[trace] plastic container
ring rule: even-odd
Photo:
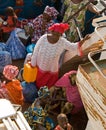
[[[37,67],[31,67],[30,63],[25,63],[27,64],[24,64],[23,74],[23,78],[26,82],[31,83],[29,82],[34,82],[36,80],[37,74]]]

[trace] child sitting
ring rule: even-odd
[[[58,124],[55,128],[54,130],[72,130],[73,129],[71,125],[68,121],[68,119],[66,115],[62,113],[60,113],[57,117]]]

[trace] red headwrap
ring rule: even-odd
[[[69,29],[69,25],[66,23],[55,23],[57,24],[52,24],[54,25],[50,26],[48,30],[58,32],[62,34],[67,30]]]

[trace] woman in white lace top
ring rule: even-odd
[[[59,61],[61,55],[64,50],[69,50],[74,53],[79,54],[80,54],[80,45],[84,42],[82,42],[72,43],[65,39],[62,35],[69,27],[69,26],[70,25],[61,23],[57,23],[48,28],[50,32],[51,33],[43,35],[37,42],[32,55],[31,60],[31,66],[33,67],[37,66],[38,68],[38,72],[36,82],[36,86],[37,84],[38,89],[42,86],[48,86],[49,88],[55,84],[55,83],[58,79]]]

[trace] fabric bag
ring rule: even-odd
[[[6,49],[9,53],[10,51],[11,56],[13,60],[20,59],[21,59],[25,58],[26,54],[26,49],[22,42],[21,41],[18,37],[17,32],[15,29],[14,31],[12,31],[9,38],[6,43]]]
[[[24,100],[24,99],[22,91],[22,87],[20,81],[16,79],[11,80],[13,81],[7,83],[5,86],[11,99],[12,103],[17,104],[18,104],[22,105]]]
[[[10,100],[10,98],[7,90],[5,86],[5,81],[3,82],[0,81],[0,98],[2,98]]]
[[[32,102],[30,103],[34,102],[35,98],[39,97],[38,96],[37,87],[36,89],[35,83],[31,82],[33,83],[28,83],[25,81],[21,82],[21,84],[23,89],[23,93],[24,99],[26,102]]]
[[[11,55],[9,52],[5,51],[0,51],[0,72],[2,73],[3,70],[6,65],[12,64],[12,60]]]
[[[6,44],[2,42],[0,42],[0,51],[6,51]]]

